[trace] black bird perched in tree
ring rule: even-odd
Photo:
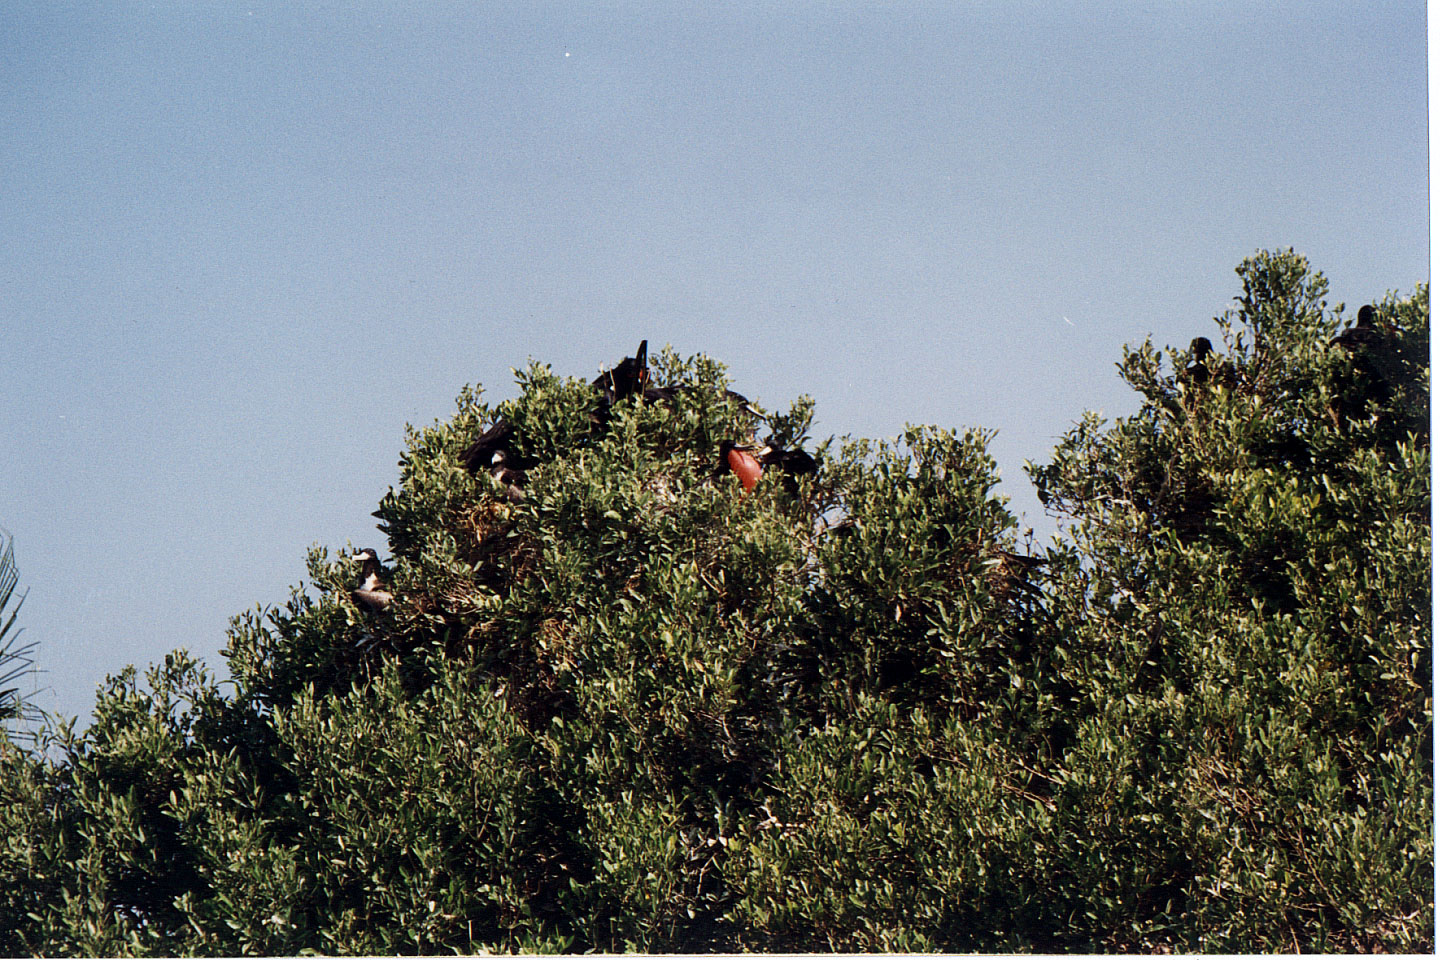
[[[1360,308],[1354,326],[1343,331],[1330,341],[1330,345],[1340,346],[1350,356],[1352,369],[1340,394],[1327,410],[1338,427],[1349,419],[1363,417],[1370,401],[1384,404],[1392,398],[1404,379],[1404,367],[1398,343],[1391,328],[1381,321],[1375,308],[1367,304]]]
[[[616,402],[636,393],[642,393],[648,380],[647,351],[647,340],[642,340],[634,357],[626,357],[612,369],[603,373],[592,382],[592,387],[603,391],[611,402]]]
[[[1330,341],[1330,345],[1337,345],[1352,353],[1379,343],[1382,338],[1382,332],[1376,324],[1376,312],[1373,306],[1368,304],[1361,307],[1354,326],[1343,331]]]
[[[590,385],[599,392],[599,406],[591,415],[591,422],[596,426],[604,426],[609,420],[611,409],[615,403],[637,393],[643,396],[649,377],[647,361],[647,340],[642,340],[634,357],[625,357],[613,369],[603,372]]]
[[[350,596],[359,607],[373,613],[381,612],[393,601],[393,595],[385,589],[381,577],[381,566],[377,554],[373,549],[365,548],[351,558],[361,563],[361,582],[358,588],[351,591]]]
[[[496,422],[460,454],[467,470],[474,474],[486,469],[495,480],[505,487],[508,500],[518,502],[524,495],[521,488],[526,480],[524,469],[535,464],[521,459],[515,448],[516,433],[512,425],[502,418],[497,418]]]
[[[1211,373],[1209,363],[1209,359],[1213,353],[1212,343],[1206,337],[1198,337],[1193,340],[1190,347],[1192,358],[1191,362],[1185,367],[1183,375],[1190,382],[1202,387],[1208,382]]]
[[[818,465],[812,456],[800,449],[781,449],[768,442],[766,446],[759,451],[758,458],[763,467],[778,467],[782,472],[782,485],[786,492],[792,496],[797,496],[799,491],[798,479],[800,475],[817,473]]]
[[[817,465],[813,457],[801,450],[785,450],[769,444],[757,451],[753,447],[742,445],[727,440],[720,443],[720,457],[716,474],[733,473],[739,478],[744,491],[748,492],[757,484],[764,470],[771,467],[778,467],[783,473],[782,483],[787,492],[793,496],[798,493],[798,475],[817,472]]]
[[[513,443],[515,438],[514,426],[502,418],[497,418],[491,426],[486,430],[461,453],[461,457],[467,470],[473,473],[493,467],[497,453],[507,460],[514,459]]]
[[[768,444],[760,450],[758,460],[766,467],[777,466],[788,475],[815,473],[819,467],[812,456],[800,449],[784,449]]]
[[[505,489],[506,497],[510,503],[518,503],[524,499],[525,494],[522,488],[527,478],[523,471],[500,464],[491,467],[491,475]]]
[[[1236,381],[1235,370],[1229,361],[1222,359],[1214,350],[1208,338],[1198,337],[1192,341],[1190,348],[1191,360],[1180,373],[1178,379],[1183,392],[1187,389],[1203,388],[1209,385],[1232,387]],[[1163,402],[1171,416],[1178,417],[1184,416],[1181,405],[1173,400]],[[1202,393],[1194,391],[1186,399],[1185,406],[1190,407]]]

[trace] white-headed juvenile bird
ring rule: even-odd
[[[349,594],[358,607],[373,613],[382,611],[393,601],[393,595],[386,589],[381,577],[382,569],[376,552],[370,548],[365,548],[350,558],[361,563],[361,584]]]

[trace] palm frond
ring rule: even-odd
[[[14,628],[17,615],[24,600],[23,594],[11,607],[19,581],[18,567],[13,554],[13,537],[0,530],[0,542],[4,542],[0,554],[0,724],[27,715],[27,706],[18,686],[5,686],[34,671],[33,651],[37,645],[33,642],[22,644],[17,643],[21,630]]]

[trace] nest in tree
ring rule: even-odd
[[[1043,567],[1046,562],[1043,558],[1011,552],[992,546],[984,563],[987,569],[986,579],[993,596],[1001,601],[1026,595],[1038,596],[1041,590],[1028,580],[1029,575]]]

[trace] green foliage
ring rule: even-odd
[[[772,468],[749,494],[716,466],[720,441],[753,441],[758,423],[710,358],[652,357],[652,382],[685,388],[663,402],[620,401],[606,414],[589,384],[534,366],[519,374],[520,395],[493,407],[467,387],[451,420],[410,432],[398,483],[376,511],[389,540],[388,605],[378,613],[356,606],[357,562],[317,547],[308,558],[313,589],[234,620],[228,650],[234,689],[223,690],[184,654],[110,681],[83,736],[64,726],[31,751],[0,741],[0,947],[11,953],[422,954],[516,951],[1428,950],[1433,944],[1428,377],[1428,290],[1379,304],[1382,335],[1358,349],[1330,343],[1342,312],[1326,312],[1324,280],[1298,256],[1277,252],[1246,261],[1236,310],[1218,319],[1223,344],[1200,374],[1147,343],[1124,353],[1120,373],[1143,397],[1139,413],[1111,424],[1087,415],[1032,477],[1066,529],[1042,563],[1020,554],[983,433],[909,427],[895,442],[808,441],[813,405],[806,397],[766,421],[773,444],[810,447],[820,470],[795,481]],[[486,473],[468,474],[461,451],[499,415],[515,428],[520,456],[534,461],[519,503]]]
[[[1060,771],[1063,815],[1054,838],[1074,873],[1060,881],[1089,893],[1095,941],[1108,949],[1178,948],[1246,952],[1262,949],[1424,951],[1433,945],[1432,737],[1428,393],[1428,290],[1380,304],[1384,341],[1354,353],[1327,343],[1340,318],[1324,311],[1325,282],[1289,253],[1257,255],[1239,268],[1245,290],[1237,309],[1218,319],[1231,372],[1202,386],[1165,374],[1148,343],[1125,357],[1121,373],[1147,400],[1140,413],[1106,428],[1090,417],[1063,440],[1052,463],[1032,470],[1042,497],[1074,521],[1074,560],[1057,568],[1059,595],[1086,601],[1052,604],[1067,644],[1064,674],[1076,688],[1076,744]]]

